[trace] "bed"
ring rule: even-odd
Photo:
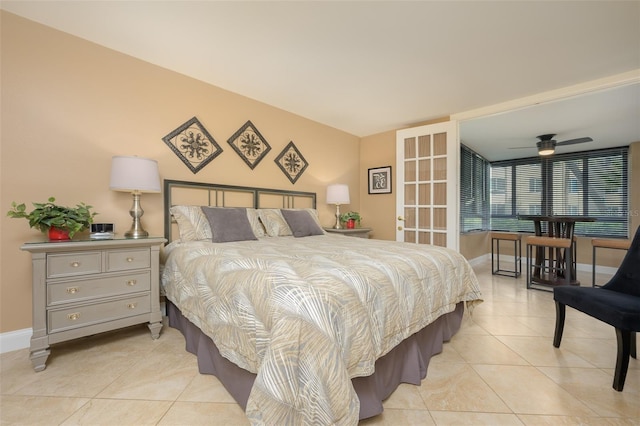
[[[382,412],[382,402],[403,382],[419,385],[426,374],[430,357],[442,351],[442,345],[459,329],[464,312],[482,300],[477,280],[468,262],[459,253],[440,247],[347,237],[323,232],[317,216],[315,193],[165,180],[165,235],[170,242],[165,248],[162,281],[171,326],[180,329],[185,336],[187,350],[197,355],[200,373],[216,375],[254,424],[353,424]]]

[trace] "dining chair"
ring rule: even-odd
[[[632,241],[625,239],[600,238],[591,238],[592,248],[592,287],[596,287],[596,249],[603,249],[628,250]]]
[[[564,327],[566,306],[569,306],[599,320],[611,325],[615,328],[617,341],[617,357],[613,383],[613,388],[618,391],[623,390],[629,362],[629,357],[637,358],[637,351],[636,332],[640,331],[640,227],[638,227],[628,251],[616,273],[606,284],[600,287],[561,286],[554,288],[554,298],[556,306],[556,323],[553,344],[557,349],[560,345]]]

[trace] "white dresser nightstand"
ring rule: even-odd
[[[373,230],[370,228],[351,228],[353,229],[343,228],[338,229],[332,228],[323,228],[326,232],[340,234],[346,236],[356,237],[363,238],[369,238],[369,233]]]
[[[30,345],[30,358],[36,371],[45,370],[51,344],[147,322],[153,339],[158,339],[162,325],[159,297],[159,250],[167,240],[163,238],[117,239],[106,240],[73,240],[61,242],[41,242],[24,244],[21,249],[30,252],[32,257],[32,281],[33,291],[32,302],[33,332]]]

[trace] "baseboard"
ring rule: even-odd
[[[2,333],[0,333],[0,353],[4,353],[22,349],[30,347],[30,340],[32,333],[32,328],[27,328],[29,329],[25,329]]]
[[[469,264],[472,266],[478,266],[487,261],[488,259],[490,262],[490,254],[484,254],[484,255],[477,257],[473,259],[468,260]]]
[[[596,265],[596,274],[604,274],[613,275],[619,268],[613,267],[608,267],[604,266]],[[500,261],[501,265],[505,265],[513,268],[515,257],[510,255],[500,255]],[[579,263],[575,266],[578,271],[592,273],[592,264],[585,264]],[[526,257],[522,256],[522,263],[523,269],[526,265]],[[480,259],[485,260],[482,256],[473,260]],[[491,262],[490,255],[487,256]]]

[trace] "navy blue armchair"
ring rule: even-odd
[[[562,286],[554,288],[554,298],[556,305],[556,324],[553,345],[559,348],[562,337],[565,319],[565,308],[569,306],[595,318],[611,325],[615,328],[617,339],[617,358],[613,383],[613,388],[618,391],[622,391],[627,373],[630,356],[637,358],[636,345],[636,332],[640,331],[640,227],[638,227],[629,249],[618,270],[608,283],[601,287]]]

